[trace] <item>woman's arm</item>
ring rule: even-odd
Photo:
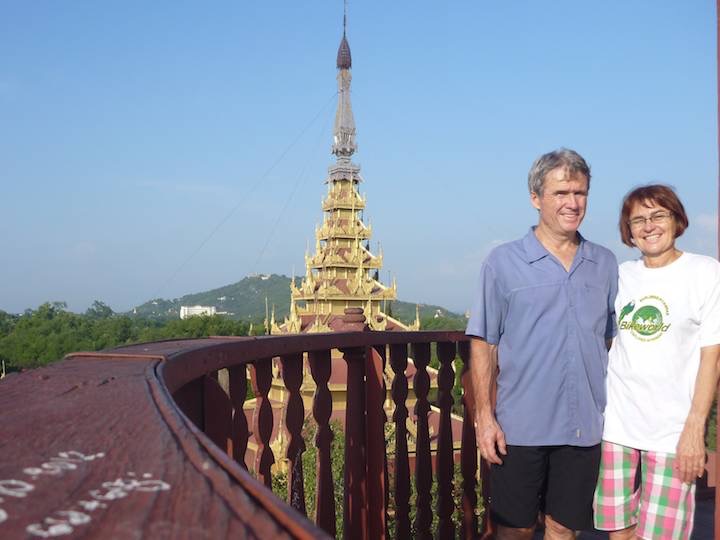
[[[704,438],[706,421],[715,396],[720,372],[720,344],[701,348],[701,357],[699,369],[696,378],[691,408],[687,418],[677,447],[675,468],[679,471],[682,481],[690,483],[703,475],[705,463],[705,445]]]

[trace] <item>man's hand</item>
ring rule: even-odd
[[[495,419],[492,415],[484,415],[480,414],[477,418],[475,423],[476,437],[478,447],[482,456],[487,462],[500,465],[503,462],[498,454],[505,455],[507,454],[506,442],[504,433]]]
[[[705,463],[704,424],[695,425],[695,423],[687,422],[680,437],[677,447],[674,467],[679,473],[681,480],[686,483],[690,483],[694,482],[696,478],[702,477],[705,467]]]

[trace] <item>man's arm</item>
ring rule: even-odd
[[[700,366],[696,378],[691,408],[687,418],[677,446],[675,468],[679,470],[682,481],[690,483],[703,475],[705,464],[705,446],[704,437],[706,421],[714,398],[720,374],[720,344],[701,348],[701,355]]]
[[[498,454],[507,455],[505,436],[496,420],[494,409],[494,392],[497,369],[497,361],[496,346],[489,344],[481,338],[473,337],[470,344],[470,371],[475,404],[475,424],[477,444],[483,458],[490,463],[503,464]]]

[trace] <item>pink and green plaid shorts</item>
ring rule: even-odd
[[[689,539],[692,531],[695,502],[695,483],[690,484],[684,483],[678,478],[673,468],[674,454],[642,451],[603,441],[600,471],[594,498],[594,526],[600,530],[618,530],[637,525],[636,537],[646,539]],[[639,489],[635,490],[635,479],[639,461],[641,461],[641,477]]]

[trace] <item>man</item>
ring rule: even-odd
[[[545,539],[575,538],[575,531],[592,526],[592,498],[597,478],[605,401],[606,346],[615,334],[613,304],[617,289],[617,262],[612,252],[583,238],[577,231],[585,215],[591,172],[583,157],[571,150],[560,149],[537,158],[527,177],[531,203],[539,211],[539,222],[522,239],[499,246],[490,253],[481,268],[480,284],[466,331],[472,337],[470,370],[477,408],[475,418],[478,445],[483,458],[490,463],[491,515],[498,527],[498,538],[532,538],[539,510],[545,511]]]

